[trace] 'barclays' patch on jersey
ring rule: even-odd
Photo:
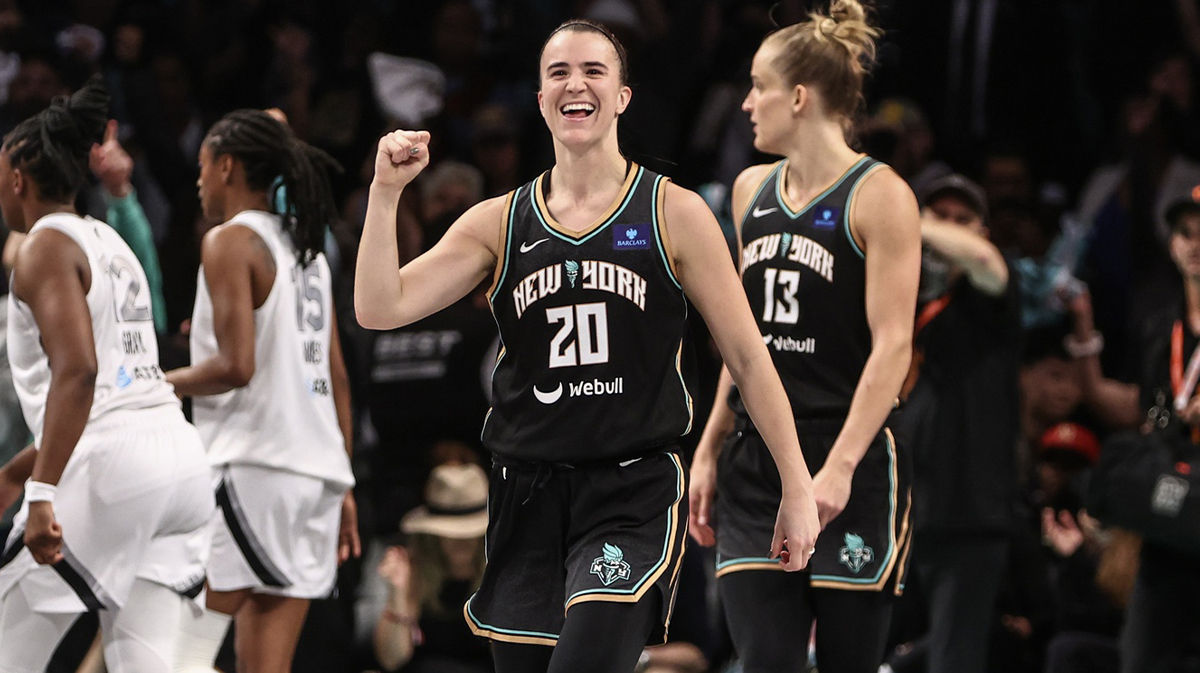
[[[649,237],[650,223],[639,223],[635,224],[613,225],[613,250],[626,250],[649,249],[650,245]]]
[[[814,227],[819,228],[831,229],[837,226],[837,222],[841,214],[841,209],[836,207],[824,206],[818,206],[815,210],[813,216],[813,223]]]

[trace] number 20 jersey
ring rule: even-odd
[[[42,217],[30,229],[29,234],[50,228],[69,237],[83,250],[88,262],[91,282],[85,299],[91,320],[97,367],[89,423],[108,412],[168,406],[178,408],[178,403],[159,366],[157,342],[152,319],[150,291],[144,271],[135,255],[116,231],[103,222],[69,213],[58,213]],[[29,306],[9,293],[8,339],[9,357],[14,383],[26,422],[33,434],[35,445],[41,447],[45,408],[51,375],[47,355],[42,346],[40,331]]]
[[[865,256],[851,235],[848,221],[855,192],[866,176],[886,166],[865,155],[842,175],[839,180],[805,206],[798,209],[788,202],[781,183],[788,163],[778,162],[761,184],[742,217],[741,230],[742,252],[740,263],[745,291],[797,419],[845,416],[872,346],[865,305]]]
[[[483,441],[490,450],[508,458],[566,463],[631,459],[671,444],[692,427],[692,400],[680,368],[687,304],[672,265],[661,212],[667,179],[632,163],[622,190],[606,214],[583,231],[569,232],[555,221],[544,204],[549,172],[509,194],[506,203],[501,256],[489,298],[500,331],[501,348],[492,379],[493,405],[484,423]]]

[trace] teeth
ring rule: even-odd
[[[595,106],[589,103],[571,103],[562,107],[562,112],[567,113],[577,111],[593,112],[595,110]]]

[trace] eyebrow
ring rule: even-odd
[[[608,65],[603,62],[593,61],[589,61],[582,64],[585,67],[598,67],[607,69]],[[549,64],[546,69],[547,71],[562,67],[567,67],[571,64],[563,61],[560,61]]]

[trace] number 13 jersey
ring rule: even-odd
[[[254,231],[270,251],[276,267],[273,285],[263,305],[254,310],[255,370],[247,385],[219,395],[194,397],[193,402],[194,421],[207,449],[210,465],[249,464],[278,469],[314,477],[348,487],[354,482],[334,404],[329,362],[332,330],[331,274],[323,253],[306,266],[298,265],[296,250],[278,215],[256,211],[242,211],[224,226],[241,225]],[[201,266],[191,326],[190,349],[192,364],[214,357],[219,350],[214,330],[212,301]]]
[[[671,444],[692,427],[692,400],[681,369],[682,343],[686,320],[686,302],[670,258],[662,207],[667,179],[632,163],[618,198],[601,218],[581,232],[568,231],[555,221],[545,205],[549,172],[509,194],[506,202],[501,253],[489,299],[500,331],[501,349],[492,378],[493,406],[484,422],[483,439],[487,448],[504,457],[563,463],[631,459]]]
[[[886,165],[864,155],[831,186],[802,208],[796,208],[787,200],[782,183],[788,162],[778,162],[761,184],[743,215],[741,227],[742,254],[740,264],[745,291],[797,419],[845,416],[871,349],[871,336],[865,308],[865,255],[851,235],[848,221],[855,191],[866,176]]]

